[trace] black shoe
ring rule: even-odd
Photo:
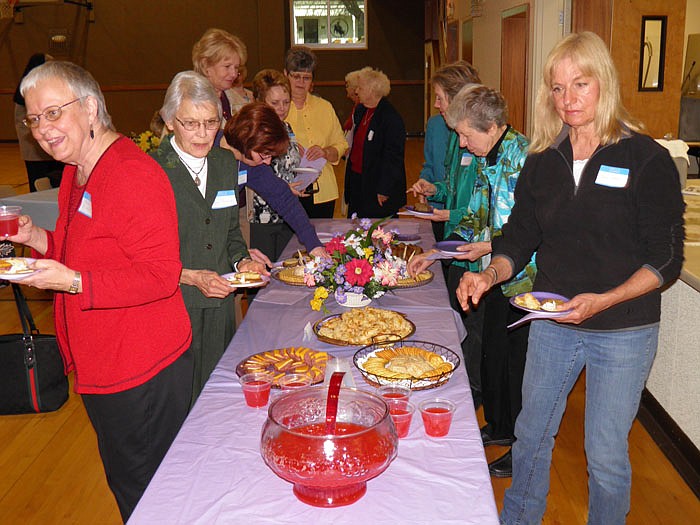
[[[513,441],[511,438],[497,438],[493,437],[488,433],[489,429],[489,425],[486,425],[480,429],[481,437],[483,446],[486,447],[491,445],[510,446]]]
[[[506,454],[488,464],[489,472],[491,476],[499,478],[505,478],[512,477],[512,455],[510,449]]]

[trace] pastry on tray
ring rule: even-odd
[[[405,338],[415,330],[415,326],[400,313],[368,306],[363,308],[345,312],[340,315],[332,316],[323,321],[318,325],[317,332],[319,336],[349,344],[364,345],[370,344],[375,336],[382,334],[390,334],[395,335],[399,338]]]
[[[288,347],[263,352],[252,355],[241,362],[237,368],[237,373],[241,375],[254,372],[268,372],[274,377],[273,384],[277,385],[278,381],[287,374],[304,374],[310,376],[313,384],[323,381],[328,354],[324,352],[315,351],[305,347]]]
[[[434,352],[411,346],[402,346],[383,349],[375,352],[374,356],[368,358],[363,365],[364,370],[379,377],[394,379],[418,379],[434,377],[451,372],[453,368],[453,364]]]

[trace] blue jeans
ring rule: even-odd
[[[513,477],[511,486],[505,494],[501,523],[511,525],[540,524],[544,514],[549,486],[551,457],[555,439],[566,405],[567,398],[583,368],[586,368],[585,441],[589,480],[589,524],[624,524],[630,505],[631,471],[628,452],[628,437],[656,351],[658,338],[658,324],[627,330],[602,332],[588,331],[548,321],[536,321],[531,324],[523,386],[522,409],[515,426],[516,441],[513,446]]]

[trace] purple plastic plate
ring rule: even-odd
[[[463,254],[463,252],[458,251],[457,247],[462,245],[467,244],[466,241],[458,240],[448,240],[435,243],[434,248],[435,248],[445,255],[451,256],[455,256]]]
[[[517,308],[533,313],[549,317],[559,317],[567,314],[572,310],[556,311],[551,311],[539,309],[536,310],[519,305],[515,302],[516,297],[519,297],[526,294],[522,294],[510,298],[511,304]],[[533,296],[541,302],[543,302],[549,299],[560,300],[566,302],[570,300],[566,297],[555,293],[535,291],[537,292],[530,292]]]

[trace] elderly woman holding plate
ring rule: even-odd
[[[466,147],[473,154],[477,168],[477,174],[466,214],[454,230],[458,238],[467,243],[460,248],[465,254],[459,256],[478,268],[486,268],[492,248],[491,238],[497,241],[514,205],[514,190],[527,155],[529,141],[507,123],[507,105],[501,94],[483,85],[466,85],[452,101],[446,113],[447,124],[458,132],[461,147]],[[523,270],[492,290],[484,300],[484,321],[482,339],[481,384],[485,419],[487,423],[482,429],[483,445],[508,445],[513,441],[515,421],[521,406],[520,392],[527,348],[528,325],[509,331],[507,326],[519,320],[524,314],[509,304],[509,298],[522,293],[531,291],[536,271],[533,257]],[[511,476],[511,456],[509,452],[489,465],[490,474],[499,477]],[[432,262],[422,255],[414,258],[408,267],[411,272],[418,272]]]
[[[66,164],[58,196],[59,214],[54,233],[35,226],[29,216],[21,216],[19,232],[9,240],[30,246],[39,257],[34,266],[41,271],[24,279],[24,284],[54,291],[56,335],[67,372],[74,371],[74,388],[81,396],[95,432],[108,483],[126,522],[188,414],[192,371],[190,324],[178,284],[181,268],[177,230],[177,214],[172,189],[163,170],[128,138],[115,132],[98,84],[87,71],[69,62],[51,61],[32,70],[23,80],[20,89],[26,103],[26,124],[41,147],[55,159]]]
[[[552,320],[532,321],[522,393],[522,410],[517,420],[513,450],[513,481],[505,495],[501,524],[540,523],[546,508],[552,452],[567,398],[582,371],[586,369],[585,448],[588,465],[589,523],[624,524],[630,507],[631,469],[628,452],[628,437],[657,348],[662,287],[678,277],[683,261],[683,203],[677,171],[667,151],[642,132],[643,126],[629,115],[621,102],[617,72],[605,43],[592,32],[568,35],[554,47],[546,61],[537,100],[530,153],[515,188],[516,202],[490,263],[481,273],[465,273],[457,293],[464,308],[479,302],[490,288],[512,278],[530,259],[536,248],[539,269],[534,288],[571,298],[558,309],[567,312]]]
[[[221,120],[221,104],[215,90],[206,78],[192,71],[177,73],[168,88],[160,114],[171,134],[163,138],[158,149],[153,156],[167,174],[173,189],[177,206],[180,253],[183,267],[180,277],[180,284],[192,327],[193,336],[191,348],[194,359],[194,372],[192,382],[192,405],[235,333],[233,297],[234,286],[220,275],[236,271],[250,271],[268,275],[265,265],[251,259],[239,227],[236,168],[233,153],[213,145]]]

